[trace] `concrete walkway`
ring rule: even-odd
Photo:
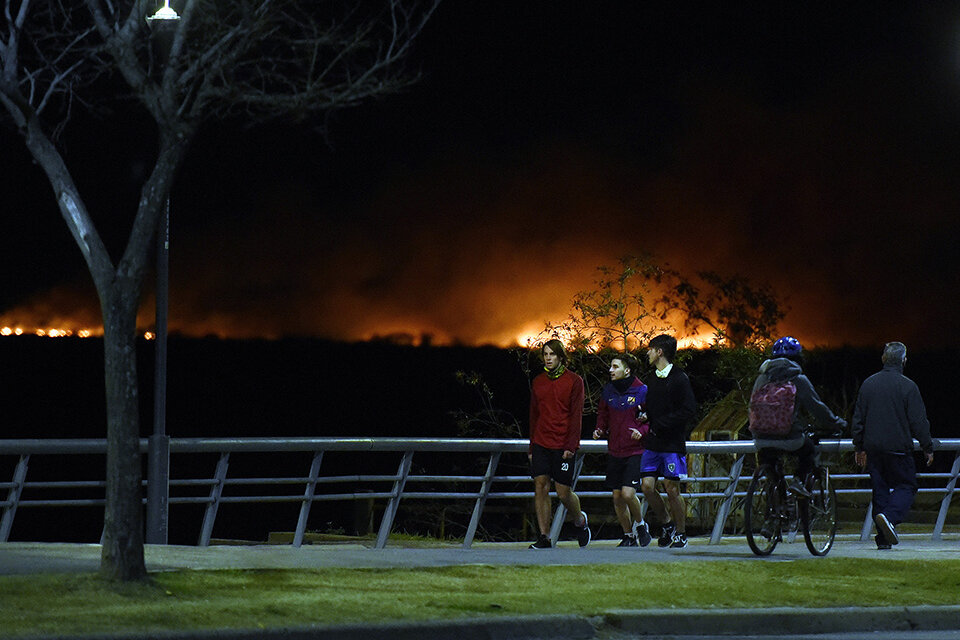
[[[266,630],[149,634],[141,637],[174,640],[252,640],[256,639],[393,640],[465,640],[502,638],[508,640],[549,638],[559,640],[644,637],[652,630],[669,630],[674,635],[723,634],[741,636],[761,631],[765,633],[807,634],[960,628],[960,607],[875,607],[828,609],[689,609],[608,611],[597,617],[569,616],[532,616],[394,624],[373,624]],[[299,548],[277,545],[189,547],[148,545],[145,551],[148,570],[243,568],[406,568],[474,564],[501,565],[579,565],[636,562],[685,562],[751,559],[757,562],[785,562],[813,559],[801,541],[780,545],[769,558],[755,558],[742,539],[732,538],[719,545],[708,545],[705,540],[693,539],[687,549],[660,549],[655,544],[643,549],[616,549],[616,541],[595,541],[582,550],[574,543],[565,542],[555,549],[537,552],[526,548],[527,543],[478,543],[471,549],[449,546],[425,548],[390,547],[379,551],[356,543],[309,545]],[[97,571],[101,546],[87,543],[0,543],[0,575]],[[908,562],[919,559],[960,559],[960,541],[954,538],[939,542],[905,536],[900,545],[889,551],[878,552],[873,544],[851,539],[838,540],[829,557],[883,558]],[[83,636],[83,640],[107,639],[117,640],[118,636]]]
[[[562,565],[617,564],[636,562],[689,562],[707,560],[754,560],[758,562],[781,562],[812,558],[801,539],[789,544],[780,544],[770,556],[761,559],[753,555],[742,538],[730,538],[717,545],[708,545],[706,539],[693,538],[686,549],[658,548],[655,542],[646,548],[619,549],[615,540],[599,540],[582,549],[574,542],[561,542],[557,548],[541,551],[527,550],[528,543],[477,543],[470,550],[451,545],[426,548],[392,546],[379,550],[355,543],[308,545],[297,548],[286,545],[249,545],[197,547],[147,545],[144,550],[148,571],[186,569],[251,568],[397,568],[430,567],[470,564],[508,565]],[[100,544],[10,542],[0,544],[0,575],[97,571],[100,559]],[[877,551],[873,543],[864,543],[852,538],[838,539],[828,557],[879,558],[900,560],[929,559],[960,559],[960,541],[955,537],[935,543],[926,538],[903,536],[903,542],[888,551]]]

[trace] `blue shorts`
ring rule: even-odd
[[[673,452],[659,452],[647,450],[642,454],[641,465],[641,474],[645,477],[651,476],[655,477],[662,476],[666,479],[675,480],[685,480],[687,476],[687,469],[685,455]]]

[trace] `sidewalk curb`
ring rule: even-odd
[[[596,638],[596,625],[602,623],[601,619],[574,615],[529,616],[465,618],[456,620],[444,620],[374,623],[287,628],[190,631],[135,632],[65,636],[18,636],[10,640],[410,640],[520,640],[591,640]]]
[[[909,630],[945,630],[960,629],[960,606],[944,606],[923,605],[903,607],[868,607],[804,608],[784,607],[757,609],[666,609],[644,610],[612,610],[605,612],[601,628],[638,635],[661,634],[667,632],[676,635],[717,634],[745,634],[760,631],[771,634],[806,634]]]
[[[169,632],[141,632],[68,636],[20,636],[13,640],[131,640],[422,640],[426,638],[433,640],[592,640],[613,634],[648,635],[747,635],[759,633],[791,635],[908,630],[913,631],[960,630],[960,606],[910,606],[906,607],[871,607],[727,609],[682,609],[610,610],[597,617],[558,615],[468,618],[456,620],[378,623],[253,630],[249,629]]]

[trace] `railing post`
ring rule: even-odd
[[[868,542],[870,538],[870,534],[873,527],[873,516],[872,512],[873,508],[872,495],[868,504],[864,521],[861,532],[860,541],[863,542]]]
[[[398,507],[402,494],[412,463],[413,451],[407,451],[404,454],[399,467],[391,496],[384,513],[378,535],[375,548],[379,549],[383,549],[386,545]]]
[[[204,547],[209,546],[212,535],[213,528],[219,505],[223,490],[224,482],[227,474],[229,458],[229,452],[222,452],[217,464],[214,479],[214,484],[212,485],[202,525],[201,535],[199,539],[198,546]]]
[[[735,499],[735,495],[743,467],[745,456],[741,456],[733,462],[729,475],[730,482],[724,490],[724,497],[718,509],[709,544],[718,544],[721,539],[724,526]]]
[[[555,546],[559,538],[566,513],[566,508],[561,501],[557,508],[551,526],[550,536],[551,544]],[[584,461],[584,455],[579,455],[575,457],[574,473],[571,487],[571,491],[575,490],[576,486]]]
[[[305,488],[304,498],[301,508],[296,531],[294,536],[293,547],[300,547],[302,544],[314,495],[320,467],[323,455],[322,451],[315,453],[312,461],[309,474],[308,481]]]
[[[472,544],[479,522],[481,514],[490,491],[497,466],[501,455],[499,451],[494,451],[489,460],[487,470],[482,481],[479,493],[468,528],[466,532],[463,544],[463,548],[470,548]]]
[[[932,535],[932,540],[937,541],[942,540],[942,531],[944,526],[948,511],[960,472],[960,452],[957,453],[951,471],[951,477],[947,484],[944,497],[942,500],[936,523]]]
[[[0,542],[7,542],[11,531],[13,522],[17,508],[22,492],[28,468],[29,454],[21,455],[18,463],[15,469],[12,481],[14,485],[8,493],[7,500],[7,505],[4,509],[2,520],[0,520]]]

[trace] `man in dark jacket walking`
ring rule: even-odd
[[[866,465],[871,478],[873,493],[873,515],[877,530],[876,542],[878,549],[888,549],[900,541],[894,526],[903,521],[912,504],[917,488],[915,463],[912,455],[914,437],[918,440],[925,455],[927,467],[933,462],[933,445],[924,404],[917,385],[902,373],[906,360],[906,346],[899,342],[886,343],[882,356],[883,369],[866,379],[860,387],[853,419],[852,434],[856,462],[862,467]]]
[[[697,410],[697,405],[688,376],[672,363],[677,351],[677,340],[671,336],[662,333],[651,340],[647,354],[648,361],[655,369],[654,374],[647,379],[646,411],[650,426],[649,431],[644,438],[645,450],[641,459],[642,491],[653,514],[661,528],[657,544],[662,547],[681,548],[688,546],[685,531],[685,509],[680,491],[680,484],[687,476],[685,440]],[[658,477],[662,478],[662,484],[669,506],[669,514],[656,486]]]

